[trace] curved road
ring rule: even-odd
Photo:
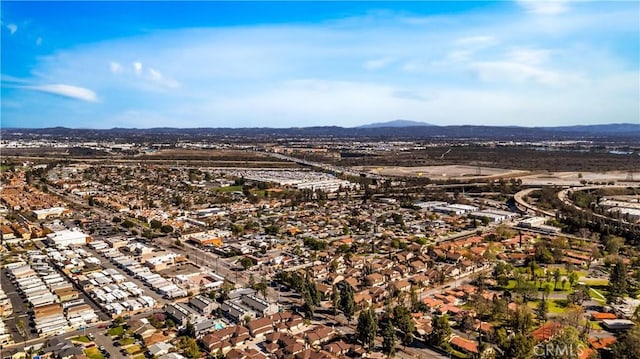
[[[520,206],[524,207],[526,210],[530,210],[537,214],[541,214],[552,217],[555,217],[555,213],[549,212],[541,209],[526,202],[524,198],[532,192],[537,190],[541,190],[541,188],[530,188],[521,191],[515,194],[514,197],[515,202]]]

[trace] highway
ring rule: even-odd
[[[543,210],[532,205],[528,203],[525,199],[527,195],[534,191],[541,190],[541,188],[529,188],[519,192],[514,195],[514,199],[519,208],[520,209],[524,208],[523,212],[524,211],[531,211],[537,214],[542,214],[551,217],[555,217],[555,213]]]

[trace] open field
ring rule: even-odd
[[[572,171],[598,172],[615,171],[623,171],[635,168],[640,172],[637,155],[615,155],[602,150],[578,151],[561,150],[555,151],[542,151],[531,148],[512,146],[499,147],[477,146],[444,146],[430,147],[420,150],[377,152],[363,154],[359,157],[344,157],[333,160],[334,164],[344,166],[365,166],[373,168],[384,166],[404,166],[408,167],[454,165],[466,165],[474,168],[478,166],[529,171],[551,171],[555,172]]]
[[[176,158],[183,159],[207,159],[237,161],[253,161],[260,160],[273,161],[272,158],[262,153],[253,151],[231,150],[199,149],[164,149],[153,152],[149,152],[137,157],[142,158],[163,158],[172,159]]]
[[[529,171],[512,170],[506,169],[486,167],[462,165],[442,165],[438,166],[428,166],[410,167],[396,166],[364,167],[357,167],[358,169],[368,171],[375,174],[387,176],[418,177],[423,177],[433,179],[465,179],[469,180],[476,179],[483,179],[505,177],[515,177],[524,175],[529,173]]]
[[[548,184],[567,186],[577,186],[581,185],[581,181],[594,182],[615,182],[618,184],[622,184],[627,182],[630,173],[634,180],[636,181],[640,180],[640,167],[633,169],[631,168],[627,171],[590,172],[551,172],[540,174],[536,174],[520,177],[522,180],[524,185],[550,185]],[[628,184],[633,185],[634,181]]]

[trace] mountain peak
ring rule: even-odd
[[[367,124],[355,127],[356,128],[372,128],[393,127],[397,128],[402,127],[414,127],[419,126],[423,127],[430,126],[435,126],[425,122],[405,120],[397,120]]]

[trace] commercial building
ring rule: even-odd
[[[83,245],[87,243],[89,236],[77,229],[72,230],[66,230],[58,231],[51,233],[47,235],[47,241],[55,246],[61,247],[73,245]]]

